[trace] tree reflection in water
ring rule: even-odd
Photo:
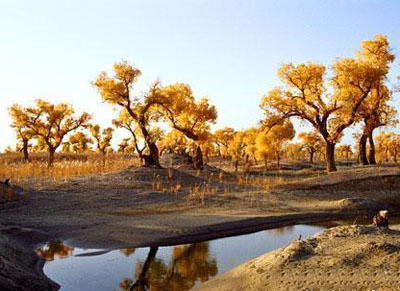
[[[278,236],[282,236],[284,235],[288,232],[290,232],[294,231],[294,227],[292,226],[282,226],[284,227],[275,228],[277,229],[272,229],[272,231],[274,235],[280,237]],[[267,232],[268,234],[268,231]]]
[[[137,264],[135,274],[136,281],[129,279],[124,279],[120,284],[120,288],[124,290],[138,290],[142,291],[147,290],[183,290],[189,290],[195,286],[196,281],[205,282],[218,273],[216,260],[209,257],[209,246],[208,242],[203,242],[194,244],[174,247],[170,262],[168,264],[160,259],[155,258],[158,248],[154,247],[150,248],[149,254],[144,262],[142,261]]]
[[[47,261],[53,261],[56,257],[61,258],[66,258],[72,255],[74,249],[75,248],[64,245],[64,243],[60,242],[49,242],[43,247],[38,249],[37,252],[38,255],[43,258]]]
[[[124,253],[124,256],[128,257],[135,252],[136,249],[134,248],[127,248],[125,249],[121,249],[120,251],[123,255]]]

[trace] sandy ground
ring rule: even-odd
[[[34,261],[33,247],[50,240],[64,241],[77,247],[113,249],[163,244],[162,245],[192,242],[255,231],[262,229],[294,224],[336,219],[378,210],[383,208],[396,209],[400,186],[399,176],[400,169],[396,167],[376,167],[345,170],[334,174],[303,179],[303,177],[312,176],[307,172],[299,172],[303,180],[280,186],[272,185],[267,191],[254,186],[238,184],[233,176],[225,172],[223,180],[215,168],[210,167],[200,174],[184,168],[177,169],[131,168],[115,173],[83,177],[58,185],[48,184],[34,192],[26,193],[20,198],[10,201],[0,200],[0,240],[4,241],[5,237],[21,242],[21,246],[26,247],[25,251],[32,250],[31,257]],[[10,255],[6,248],[1,248],[0,253],[1,263]],[[35,272],[40,272],[41,259],[37,258]],[[0,269],[0,275],[4,275],[5,269]]]
[[[288,246],[266,254],[243,264],[230,271],[203,284],[199,290],[218,290],[222,291],[247,290],[400,290],[400,231],[380,229],[375,227],[355,225],[351,226],[342,226],[329,229],[308,239],[295,241]]]
[[[30,247],[29,245],[25,245],[19,240],[14,239],[10,236],[4,235],[4,231],[0,238],[0,290],[8,291],[23,290],[57,290],[59,286],[47,278],[43,273],[42,269],[44,264],[44,260],[39,260],[37,256]]]

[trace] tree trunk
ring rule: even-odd
[[[154,166],[160,168],[159,155],[159,153],[157,145],[152,141],[151,137],[144,124],[145,123],[140,123],[139,125],[144,138],[146,143],[149,150],[149,154],[147,155],[143,155],[144,165],[146,167]]]
[[[237,160],[235,160],[235,172],[239,171],[238,170],[239,161]]]
[[[327,168],[327,172],[332,172],[337,171],[336,165],[335,162],[335,143],[327,142],[326,145],[326,156]]]
[[[264,161],[265,171],[269,170],[268,169],[268,161],[266,157],[264,157]]]
[[[23,149],[24,161],[27,162],[29,161],[28,143],[30,141],[26,140],[23,140]]]
[[[253,158],[256,166],[257,164],[258,166],[258,162],[256,156],[253,156]]]
[[[150,166],[160,167],[159,156],[158,148],[157,148],[156,144],[152,143],[153,142],[148,142],[147,145],[149,149],[149,154],[143,155],[144,165],[146,167],[152,167]]]
[[[373,137],[373,131],[371,130],[368,134],[368,139],[370,147],[369,146],[369,151],[368,158],[369,164],[374,165],[376,164],[375,151],[375,147]]]
[[[151,263],[155,259],[157,251],[158,251],[158,247],[150,247],[150,250],[146,259],[144,263],[141,271],[136,282],[135,283],[131,285],[129,290],[133,291],[134,290],[142,291],[146,290],[146,275]]]
[[[54,161],[55,149],[51,149],[53,148],[49,149],[48,167],[49,168],[51,168],[53,165]]]
[[[368,165],[369,164],[367,158],[366,149],[367,135],[363,133],[360,138],[359,143],[359,160],[360,164],[364,165]]]
[[[203,169],[204,164],[203,161],[203,156],[202,151],[200,146],[198,145],[196,148],[196,152],[194,157],[193,160],[193,167],[196,169]]]
[[[314,151],[310,151],[309,154],[310,152],[309,159],[310,164],[313,164],[314,156]]]

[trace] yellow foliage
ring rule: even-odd
[[[38,137],[38,141],[42,146],[46,146],[49,153],[49,167],[52,164],[55,152],[62,143],[65,136],[72,131],[80,127],[85,127],[91,116],[86,113],[81,114],[79,117],[75,118],[72,106],[64,103],[55,104],[39,99],[35,101],[35,106],[24,108],[18,105],[13,105],[10,109],[10,113],[14,120],[15,126],[23,126],[29,129],[29,132],[36,137]]]
[[[363,42],[356,58],[341,58],[336,60],[332,67],[333,76],[329,84],[325,79],[326,68],[322,65],[313,63],[295,65],[291,64],[285,64],[279,69],[278,74],[285,87],[278,87],[268,92],[263,98],[260,105],[266,116],[265,125],[270,126],[282,120],[294,117],[307,121],[318,131],[326,142],[327,150],[327,171],[335,171],[334,146],[341,138],[345,129],[361,119],[360,114],[364,104],[369,102],[373,95],[373,90],[381,86],[388,72],[389,64],[395,59],[390,51],[386,37],[379,35],[373,40]],[[331,87],[327,88],[330,83]]]
[[[101,131],[100,125],[96,124],[97,125],[91,125],[89,126],[90,132],[96,143],[96,147],[98,152],[102,153],[103,155],[107,153],[107,152],[111,147],[111,142],[113,135],[113,133],[114,129],[110,127],[106,128],[105,128]]]
[[[217,130],[214,133],[214,141],[216,144],[220,153],[220,154],[225,156],[228,155],[228,148],[230,143],[233,139],[235,132],[233,128],[225,127],[225,128]]]
[[[179,131],[175,130],[172,130],[161,139],[157,144],[160,149],[160,152],[168,151],[170,152],[179,153],[183,153],[189,148],[189,144],[187,139],[184,134]]]
[[[256,155],[260,158],[264,160],[265,166],[267,166],[267,161],[275,156],[278,163],[286,142],[294,138],[295,132],[293,125],[290,121],[286,121],[272,127],[266,133],[262,131],[258,134],[256,141]]]
[[[189,85],[181,83],[177,83],[163,87],[159,92],[162,113],[169,122],[173,128],[181,132],[189,138],[196,141],[206,140],[209,136],[210,125],[215,123],[217,116],[217,112],[215,106],[209,104],[208,98],[204,97],[197,102],[194,97],[192,90]]]
[[[380,156],[381,160],[389,161],[390,157],[395,162],[397,162],[397,157],[400,152],[400,135],[396,133],[392,132],[382,132],[381,134],[376,137],[378,154]]]
[[[94,142],[83,132],[79,131],[69,136],[68,141],[63,143],[62,152],[67,152],[82,153],[90,150],[90,145]]]

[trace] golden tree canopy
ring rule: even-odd
[[[134,84],[141,75],[141,71],[128,63],[128,62],[124,60],[114,64],[113,68],[114,72],[114,76],[110,77],[106,72],[101,72],[96,79],[92,84],[97,87],[103,100],[112,104],[117,104],[123,106],[134,106],[133,102],[134,103],[138,101],[131,98],[131,90]]]
[[[270,124],[286,118],[295,117],[308,121],[315,129],[319,131],[325,140],[332,143],[338,142],[344,129],[357,121],[358,113],[364,101],[367,102],[367,98],[374,87],[378,86],[385,77],[388,71],[388,62],[392,61],[393,57],[390,52],[386,37],[378,36],[373,40],[364,42],[357,58],[340,58],[332,65],[333,77],[330,83],[332,87],[328,91],[325,75],[326,69],[323,65],[312,63],[295,65],[291,64],[286,64],[281,67],[278,72],[279,77],[286,86],[273,89],[262,99],[261,106],[266,116],[264,123]],[[379,58],[372,57],[369,52],[371,47],[379,47]]]
[[[40,137],[49,148],[54,150],[61,144],[64,137],[70,132],[82,126],[86,126],[91,117],[88,113],[84,113],[77,117],[74,117],[74,111],[71,105],[63,103],[57,104],[53,104],[43,100],[39,99],[35,101],[35,106],[29,107],[19,112],[20,115],[19,122],[23,123],[36,135]]]
[[[196,102],[191,88],[189,85],[181,83],[171,84],[160,89],[158,93],[159,98],[162,105],[160,109],[167,120],[171,125],[171,127],[185,134],[189,138],[198,141],[207,138],[210,129],[210,125],[215,123],[217,118],[217,111],[214,105],[210,105],[208,98],[203,97],[198,101]]]
[[[82,153],[90,150],[90,145],[94,142],[85,133],[81,131],[78,131],[68,137],[68,141],[64,142],[63,145],[63,151],[66,152]]]
[[[27,117],[28,113],[27,109],[18,104],[13,104],[9,109],[9,113],[12,120],[12,122],[11,127],[15,129],[17,133],[17,138],[22,141],[26,140],[30,140],[31,138],[35,136],[35,135],[34,131],[27,126],[27,120],[26,115]]]
[[[257,156],[265,160],[270,158],[274,155],[280,155],[280,153],[283,149],[286,142],[294,138],[295,132],[293,125],[290,121],[286,120],[285,121],[273,126],[266,132],[262,131],[257,135],[256,142],[256,152]]]
[[[168,133],[161,139],[159,140],[158,144],[159,148],[163,151],[167,150],[167,149],[175,153],[182,153],[189,148],[189,145],[188,140],[184,134],[179,131],[175,130],[173,130]]]
[[[303,132],[299,133],[298,137],[300,138],[302,147],[309,151],[313,151],[315,152],[323,146],[323,140],[320,134],[316,131],[311,131],[313,132]]]
[[[91,135],[92,135],[96,142],[97,150],[102,153],[105,154],[111,147],[111,142],[113,135],[113,133],[114,129],[110,127],[102,129],[101,131],[100,125],[96,124],[94,125],[90,125],[89,127]]]

